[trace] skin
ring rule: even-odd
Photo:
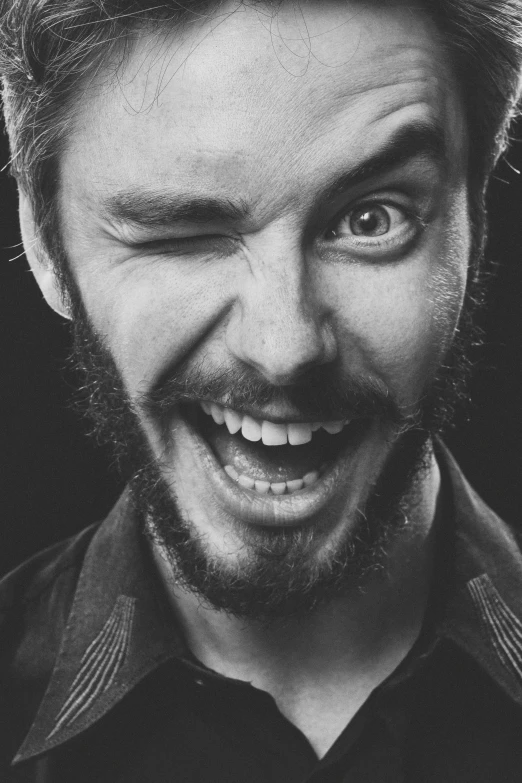
[[[150,389],[165,370],[185,361],[209,368],[249,366],[275,385],[290,385],[313,366],[335,364],[340,377],[367,376],[386,385],[405,412],[413,409],[453,338],[465,290],[469,251],[466,176],[466,134],[458,92],[435,31],[421,11],[332,1],[302,5],[302,17],[284,3],[275,20],[267,11],[229,5],[218,18],[161,38],[142,33],[117,75],[109,68],[86,86],[61,162],[61,209],[65,246],[88,313],[114,358],[131,400]],[[385,576],[368,584],[362,596],[348,596],[293,626],[264,629],[205,608],[173,583],[169,564],[156,552],[158,566],[194,652],[212,668],[249,681],[273,694],[282,712],[304,731],[318,755],[323,755],[372,689],[396,667],[414,642],[422,621],[430,575],[431,529],[440,481],[434,459],[412,504],[410,533],[394,544]],[[231,566],[249,556],[243,531],[259,522],[248,520],[248,501],[233,510],[223,501],[181,417],[173,414],[168,447],[157,423],[143,415],[142,426],[184,515],[205,539],[208,550]],[[356,508],[362,505],[391,448],[390,431],[373,426],[350,460],[333,494],[313,514],[293,501],[294,524],[306,524],[318,531],[316,559],[324,558],[353,527]],[[180,194],[222,198],[249,206],[246,218],[202,224],[179,222],[158,229],[121,223],[107,212],[107,200],[120,191],[160,192],[174,201]],[[326,199],[324,193],[337,177],[363,163],[392,138],[398,129],[410,123],[438,123],[444,130],[447,146],[444,160],[423,154]],[[66,316],[52,271],[35,244],[30,208],[21,194],[21,214],[25,245],[38,281],[50,305]],[[388,234],[364,242],[350,234],[348,211],[367,199],[385,205],[392,225]],[[262,418],[290,419],[300,412],[272,407],[259,412]],[[264,512],[268,524],[278,524],[279,506]]]

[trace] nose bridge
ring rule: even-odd
[[[334,338],[328,318],[327,308],[321,298],[307,266],[304,249],[295,242],[278,241],[269,243],[259,249],[250,263],[250,270],[237,303],[237,316],[231,320],[229,327],[229,346],[240,360],[254,367],[271,383],[279,385],[291,384],[301,374],[315,365],[332,361],[336,353]]]
[[[266,328],[266,337],[274,338],[278,335],[284,335],[288,347],[301,345],[301,351],[307,345],[312,346],[319,337],[321,317],[319,303],[310,289],[310,280],[305,265],[289,264],[286,258],[287,268],[281,270],[280,274],[257,278],[254,284],[252,304],[259,310],[259,314]],[[280,266],[285,267],[285,260]]]

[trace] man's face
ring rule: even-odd
[[[353,536],[365,506],[400,438],[399,427],[416,414],[452,341],[463,300],[469,253],[464,119],[452,73],[433,27],[421,10],[335,1],[284,6],[276,13],[234,5],[182,32],[137,35],[123,64],[99,74],[82,96],[61,165],[61,222],[65,250],[90,322],[112,357],[159,471],[179,514],[204,547],[210,559],[233,571],[254,555],[256,536],[285,537],[294,530],[306,534],[308,556],[315,565],[332,557]]]

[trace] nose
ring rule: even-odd
[[[312,279],[300,254],[285,253],[285,257],[252,270],[244,284],[234,306],[227,330],[227,348],[242,362],[254,368],[272,385],[291,385],[304,373],[315,366],[333,362],[337,354],[336,338],[327,307],[322,303],[316,280]]]

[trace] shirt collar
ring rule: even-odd
[[[87,551],[54,670],[36,717],[13,763],[21,762],[42,754],[77,736],[102,717],[145,677],[168,659],[190,657],[149,559],[148,552],[134,519],[130,494],[127,489],[116,506],[95,535]],[[454,578],[444,601],[444,613],[436,633],[451,640],[473,657],[508,696],[522,705],[522,556],[511,531],[486,505],[468,484],[448,451],[439,443],[438,457],[452,508],[454,539]]]
[[[450,488],[453,511],[454,551],[453,571],[455,580],[445,599],[444,615],[439,625],[438,634],[452,641],[474,658],[509,697],[522,706],[522,553],[512,530],[482,500],[468,483],[451,455],[440,443],[437,450],[444,481]]]
[[[127,489],[93,538],[84,560],[57,660],[48,686],[36,717],[24,742],[15,758],[14,763],[42,754],[78,735],[104,715],[146,676],[164,662],[174,657],[183,657],[186,649],[155,576],[142,536],[135,523],[130,493]]]

